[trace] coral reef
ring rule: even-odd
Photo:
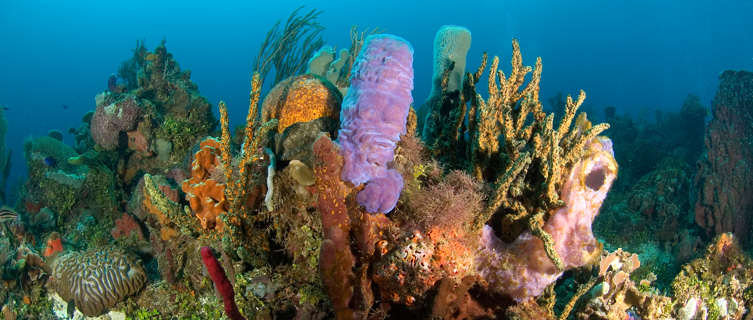
[[[695,220],[710,236],[727,232],[733,232],[745,246],[753,241],[751,237],[753,225],[753,176],[752,162],[753,150],[749,147],[753,138],[753,128],[748,124],[753,115],[750,107],[753,103],[753,73],[742,71],[726,71],[720,75],[720,86],[713,103],[711,121],[708,126],[705,138],[705,154],[699,163],[699,168],[695,184],[698,191],[697,201],[695,205]]]
[[[344,99],[341,116],[341,128],[338,134],[338,141],[341,146],[345,162],[342,174],[342,179],[356,185],[365,184],[364,188],[358,195],[358,201],[370,212],[390,212],[397,202],[403,183],[402,178],[398,172],[387,167],[394,157],[394,149],[401,134],[406,132],[405,125],[412,99],[411,92],[413,88],[413,49],[405,40],[391,35],[374,35],[367,38],[363,48],[357,57],[351,77],[351,87]]]
[[[639,319],[664,319],[669,317],[673,306],[671,299],[646,290],[650,285],[651,281],[647,279],[642,279],[639,284],[634,283],[629,276],[641,265],[637,255],[619,249],[613,252],[603,255],[598,265],[598,274],[582,287],[578,293],[583,293],[587,298],[584,304],[576,314],[576,319],[629,319],[639,317]],[[574,307],[577,299],[572,299],[566,308]],[[561,317],[562,320],[569,312],[570,308]]]
[[[351,28],[349,50],[322,46],[319,11],[299,8],[267,33],[252,74],[246,122],[231,131],[227,105],[220,100],[218,122],[208,102],[162,43],[151,52],[139,41],[132,55],[107,82],[108,90],[95,96],[96,109],[83,117],[79,127],[69,130],[76,142],[68,147],[60,131],[26,141],[24,150],[30,174],[15,206],[0,209],[0,313],[8,318],[81,318],[94,315],[102,319],[332,319],[743,319],[753,306],[753,264],[736,242],[747,235],[719,234],[702,258],[695,255],[704,245],[690,221],[693,165],[700,153],[705,110],[698,97],[688,96],[679,112],[657,113],[656,122],[634,121],[608,106],[605,118],[612,123],[613,140],[601,135],[611,125],[589,121],[583,90],[575,97],[557,94],[545,109],[539,98],[542,65],[540,57],[532,67],[524,65],[518,41],[513,39],[509,70],[500,66],[500,58],[484,55],[478,69],[465,71],[471,31],[459,26],[442,26],[434,40],[432,92],[422,108],[413,110],[413,46],[396,36]],[[714,170],[730,170],[723,157],[732,157],[740,171],[747,168],[746,129],[732,114],[747,105],[750,73],[724,73],[698,181],[701,224],[712,235],[718,226],[746,227],[744,174],[720,179]],[[274,69],[271,91],[262,97],[264,78]],[[719,184],[728,183],[737,189],[727,193]],[[633,150],[659,149],[647,156]],[[0,147],[0,171],[6,152]],[[734,208],[740,216],[723,213]]]
[[[696,164],[703,148],[703,138],[707,108],[700,103],[700,99],[693,95],[688,95],[677,112],[656,111],[656,116],[652,119],[645,119],[642,115],[635,120],[630,116],[617,114],[614,107],[607,107],[604,113],[610,113],[605,117],[611,126],[609,134],[615,145],[615,152],[618,163],[627,164],[621,172],[620,177],[615,184],[613,193],[623,193],[634,186],[640,179],[654,170],[667,158],[678,160],[686,163],[688,167],[686,171],[688,175],[693,175]],[[632,152],[636,150],[652,150],[652,152],[640,153]]]
[[[217,121],[212,114],[211,106],[205,98],[200,96],[196,85],[190,79],[191,73],[187,70],[181,70],[178,64],[167,50],[164,41],[152,51],[148,51],[139,41],[131,59],[123,62],[117,76],[124,81],[124,87],[120,90],[103,92],[98,97],[99,105],[133,97],[141,108],[141,116],[134,126],[126,130],[127,134],[120,146],[136,152],[122,155],[128,164],[128,177],[133,178],[139,170],[157,174],[156,169],[164,167],[165,163],[179,163],[186,157],[193,145],[206,136],[216,127]],[[92,117],[92,130],[95,123]]]
[[[605,244],[607,250],[621,248],[641,255],[642,267],[634,273],[642,276],[652,271],[657,278],[651,285],[663,290],[668,290],[671,282],[682,264],[697,256],[702,250],[702,238],[694,222],[688,218],[694,205],[693,177],[695,173],[696,163],[703,147],[703,130],[706,111],[696,96],[689,95],[677,111],[658,113],[654,121],[643,120],[635,122],[631,116],[617,114],[614,107],[607,107],[606,118],[611,123],[610,136],[614,140],[616,160],[621,164],[620,177],[615,183],[603,207],[603,211],[594,222],[594,232]],[[650,152],[635,152],[631,150],[653,150]]]
[[[688,261],[701,251],[701,240],[688,217],[692,208],[690,203],[689,196],[692,184],[691,170],[685,162],[673,157],[667,157],[657,165],[656,169],[644,175],[629,190],[612,192],[605,204],[604,209],[594,223],[594,230],[598,237],[606,242],[607,247],[611,250],[618,247],[640,254],[644,267],[639,272],[652,271],[658,278],[654,285],[665,289],[679,270],[680,265]],[[632,230],[628,233],[621,230]]]
[[[753,262],[740,248],[736,237],[729,233],[722,233],[716,237],[706,250],[705,256],[694,260],[683,267],[681,271],[672,283],[674,298],[678,307],[678,319],[693,319],[697,318],[720,319],[742,319],[746,312],[750,315],[751,310],[753,310]]]
[[[58,218],[75,217],[69,213],[77,213],[84,208],[96,208],[103,211],[113,210],[116,206],[116,193],[113,189],[115,177],[108,168],[101,166],[91,167],[84,165],[73,165],[66,160],[80,156],[71,147],[56,139],[44,136],[27,141],[24,145],[26,161],[29,169],[29,178],[26,183],[23,195],[24,201],[33,207],[47,207],[58,214]]]

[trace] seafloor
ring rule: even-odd
[[[231,128],[226,104],[211,105],[163,43],[151,50],[140,43],[107,81],[107,90],[95,94],[96,109],[84,115],[72,145],[65,144],[59,131],[28,139],[23,145],[28,177],[0,211],[0,303],[4,319],[406,319],[753,319],[753,263],[749,254],[753,241],[753,72],[727,71],[720,75],[718,93],[709,107],[691,94],[677,110],[638,117],[618,114],[613,106],[597,110],[585,103],[586,93],[540,99],[541,59],[526,67],[515,39],[510,61],[484,55],[481,66],[465,66],[471,31],[459,26],[444,26],[436,33],[434,57],[414,57],[411,45],[399,36],[352,29],[350,48],[337,51],[321,42],[316,13],[296,10],[285,25],[275,25],[264,41],[252,77],[248,114],[244,126]],[[413,79],[412,59],[433,59],[433,79]],[[432,81],[432,93],[426,101],[414,103],[411,93],[414,81]],[[0,145],[0,171],[8,179],[10,150]],[[0,142],[7,128],[0,107]]]

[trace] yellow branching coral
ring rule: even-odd
[[[262,176],[262,170],[258,170],[264,158],[264,140],[268,133],[276,127],[277,123],[276,119],[261,123],[257,120],[262,81],[260,74],[255,72],[251,81],[251,90],[249,98],[249,109],[246,119],[246,124],[243,134],[243,142],[237,155],[233,156],[232,139],[229,127],[229,118],[225,102],[219,102],[220,121],[221,119],[220,156],[222,168],[226,180],[224,191],[225,198],[228,205],[227,214],[220,215],[228,231],[228,236],[235,246],[245,248],[246,252],[265,250],[264,232],[249,232],[259,217],[254,212],[257,208],[257,201],[263,197]]]
[[[256,120],[262,85],[260,74],[256,72],[252,77],[249,101],[249,109],[246,120],[243,143],[238,157],[239,161],[236,165],[233,160],[227,108],[224,102],[220,102],[219,107],[221,119],[221,156],[227,180],[227,185],[225,191],[227,200],[230,204],[230,212],[238,214],[243,210],[249,191],[249,176],[248,171],[251,164],[263,158],[263,152],[261,148],[264,139],[269,131],[275,128],[278,120],[273,119],[258,125]],[[237,167],[237,174],[233,172]]]
[[[470,96],[468,132],[474,135],[470,149],[469,169],[478,179],[495,182],[495,190],[491,196],[487,209],[476,218],[471,229],[479,230],[496,213],[500,212],[501,229],[512,239],[527,228],[544,242],[547,254],[558,268],[563,265],[552,246],[551,237],[541,227],[548,217],[550,211],[563,205],[558,193],[568,169],[583,156],[584,146],[607,128],[608,124],[591,125],[583,112],[576,118],[576,112],[585,99],[585,92],[581,91],[576,101],[568,96],[565,113],[558,126],[554,127],[554,114],[544,114],[539,98],[539,85],[542,67],[541,59],[537,58],[535,67],[524,66],[518,42],[513,40],[512,47],[511,70],[509,76],[498,69],[499,57],[493,57],[488,74],[488,96],[486,100],[475,91],[475,86],[487,63],[487,57],[484,53],[481,67],[473,74],[467,73],[463,91]],[[530,80],[525,85],[527,74],[531,74]]]

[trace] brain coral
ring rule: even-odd
[[[134,294],[140,290],[147,280],[145,272],[142,266],[119,250],[113,249],[93,250],[83,252],[73,252],[60,256],[53,262],[52,271],[52,287],[65,301],[74,301],[76,307],[86,316],[96,316],[103,313],[128,296]]]
[[[312,74],[306,74],[288,78],[278,83],[267,95],[262,105],[262,117],[265,121],[275,118],[279,120],[277,130],[280,134],[288,127],[296,123],[309,121],[324,117],[337,118],[342,97],[337,88],[323,78]]]

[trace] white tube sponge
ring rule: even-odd
[[[465,27],[450,25],[445,25],[440,28],[435,35],[434,46],[432,87],[432,91],[430,97],[438,96],[442,91],[441,83],[443,74],[452,62],[454,62],[454,68],[449,76],[446,91],[453,91],[461,89],[466,65],[466,56],[471,44],[471,32]]]

